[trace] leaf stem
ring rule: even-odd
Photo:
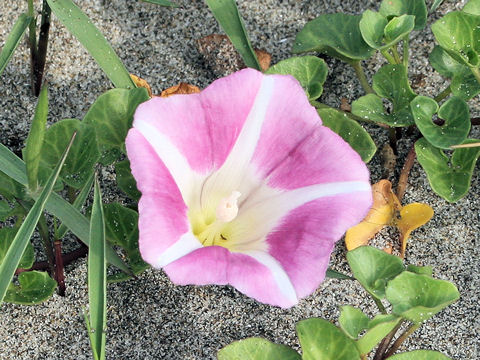
[[[396,64],[396,62],[392,55],[387,51],[389,50],[381,50],[381,53],[390,64]]]
[[[364,90],[367,94],[372,94],[376,93],[374,91],[369,84],[362,66],[361,65],[360,61],[353,61],[355,62],[351,62],[352,67],[353,67],[361,85]]]
[[[403,45],[403,64],[407,71],[408,73],[409,55],[409,48],[410,38],[410,34],[408,34],[404,37],[402,47]]]
[[[385,308],[380,299],[376,299],[378,298],[372,296],[373,299],[379,310],[382,314],[387,314],[387,312]]]
[[[415,148],[414,144],[413,144],[408,154],[400,174],[399,180],[396,193],[398,200],[401,202],[406,190],[406,187],[408,183],[408,179],[410,171],[413,166],[416,156]]]
[[[421,322],[417,324],[413,324],[403,333],[399,336],[390,348],[386,353],[384,357],[384,359],[386,359],[391,356],[397,351],[400,346],[408,337],[409,336],[421,326]]]
[[[452,92],[451,87],[450,85],[446,88],[435,97],[434,99],[437,103],[441,101],[447,97]]]
[[[34,86],[33,90],[36,97],[40,92],[44,73],[48,43],[50,24],[51,10],[46,0],[43,0],[40,30],[39,36],[38,47],[36,51],[36,55],[33,68]]]
[[[396,44],[391,47],[394,59],[397,64],[401,64],[402,63],[402,59],[401,61],[400,56],[397,49],[397,44]]]
[[[397,332],[404,322],[403,318],[387,335],[380,343],[378,347],[374,356],[373,360],[380,360],[382,359],[385,352],[388,348],[390,344],[390,343]]]
[[[62,255],[62,259],[64,266],[65,266],[78,259],[86,256],[88,252],[88,247],[85,245],[83,243],[81,247],[68,253]],[[20,269],[22,268],[17,269],[15,274],[17,275],[22,272],[30,271],[35,270],[47,270],[49,266],[48,261],[44,261],[40,262],[35,262],[30,269]]]
[[[64,268],[62,252],[61,247],[61,240],[55,240],[54,244],[55,248],[55,280],[57,281],[58,287],[58,292],[60,296],[64,296],[65,294],[65,285]]]

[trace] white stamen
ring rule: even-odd
[[[230,196],[221,199],[217,207],[216,212],[216,220],[223,222],[229,222],[233,220],[237,215],[239,210],[238,207],[238,199],[241,195],[241,193],[237,191],[233,191]]]

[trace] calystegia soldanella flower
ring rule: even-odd
[[[142,196],[139,202],[139,247],[143,258],[154,267],[163,268],[173,282],[181,285],[230,284],[245,294],[262,302],[286,308],[297,304],[299,299],[311,294],[324,278],[333,246],[348,228],[358,223],[367,213],[372,201],[368,170],[358,154],[341,138],[322,124],[316,110],[310,105],[302,88],[292,76],[266,75],[251,69],[246,69],[214,82],[200,93],[152,99],[138,106],[126,143],[132,171]]]

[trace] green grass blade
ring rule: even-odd
[[[27,139],[24,157],[25,159],[28,182],[28,187],[31,193],[35,193],[38,186],[38,172],[40,160],[40,154],[44,139],[46,129],[46,125],[48,110],[48,94],[47,87],[43,87],[39,95],[38,101],[35,113]]]
[[[141,0],[144,2],[155,4],[160,6],[169,7],[179,7],[179,5],[168,0]]]
[[[106,276],[105,245],[105,226],[100,187],[97,179],[95,179],[94,198],[90,226],[90,243],[88,259],[88,283],[89,295],[90,317],[89,335],[91,344],[95,359],[105,359],[105,345],[106,339],[105,335],[106,321],[106,285],[107,281]]]
[[[26,217],[9,248],[5,256],[3,261],[0,265],[0,302],[2,302],[12,278],[33,233],[47,201],[52,191],[61,169],[65,161],[66,157],[75,137],[74,134],[61,159],[53,171],[40,195]]]
[[[47,202],[45,207],[47,211],[59,219],[66,226],[83,242],[89,246],[89,221],[82,213],[56,193],[52,193]],[[0,171],[26,187],[27,185],[27,180],[25,163],[7,148],[2,144],[0,144]],[[107,259],[110,264],[130,275],[134,275],[125,263],[111,247],[106,247]]]
[[[134,88],[135,86],[122,62],[113,49],[102,34],[85,14],[70,0],[46,0],[54,13],[63,24],[80,42],[95,60],[115,86],[119,88]]]
[[[261,68],[255,53],[249,39],[242,19],[239,13],[235,0],[206,0],[206,2],[214,16],[233,44],[241,56],[247,67],[253,68],[261,71]]]
[[[25,14],[21,14],[15,23],[8,37],[0,54],[0,76],[2,73],[20,42],[32,18]]]

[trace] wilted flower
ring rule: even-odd
[[[133,128],[129,131],[126,143],[132,171],[142,196],[139,202],[139,246],[143,259],[156,268],[163,268],[173,282],[181,285],[230,284],[242,292],[262,302],[283,307],[293,306],[302,298],[312,293],[324,278],[333,246],[346,230],[360,221],[369,209],[372,199],[368,170],[356,152],[337,135],[324,126],[296,80],[291,76],[266,75],[251,69],[246,69],[216,81],[200,93],[152,99],[140,105],[135,114]]]

